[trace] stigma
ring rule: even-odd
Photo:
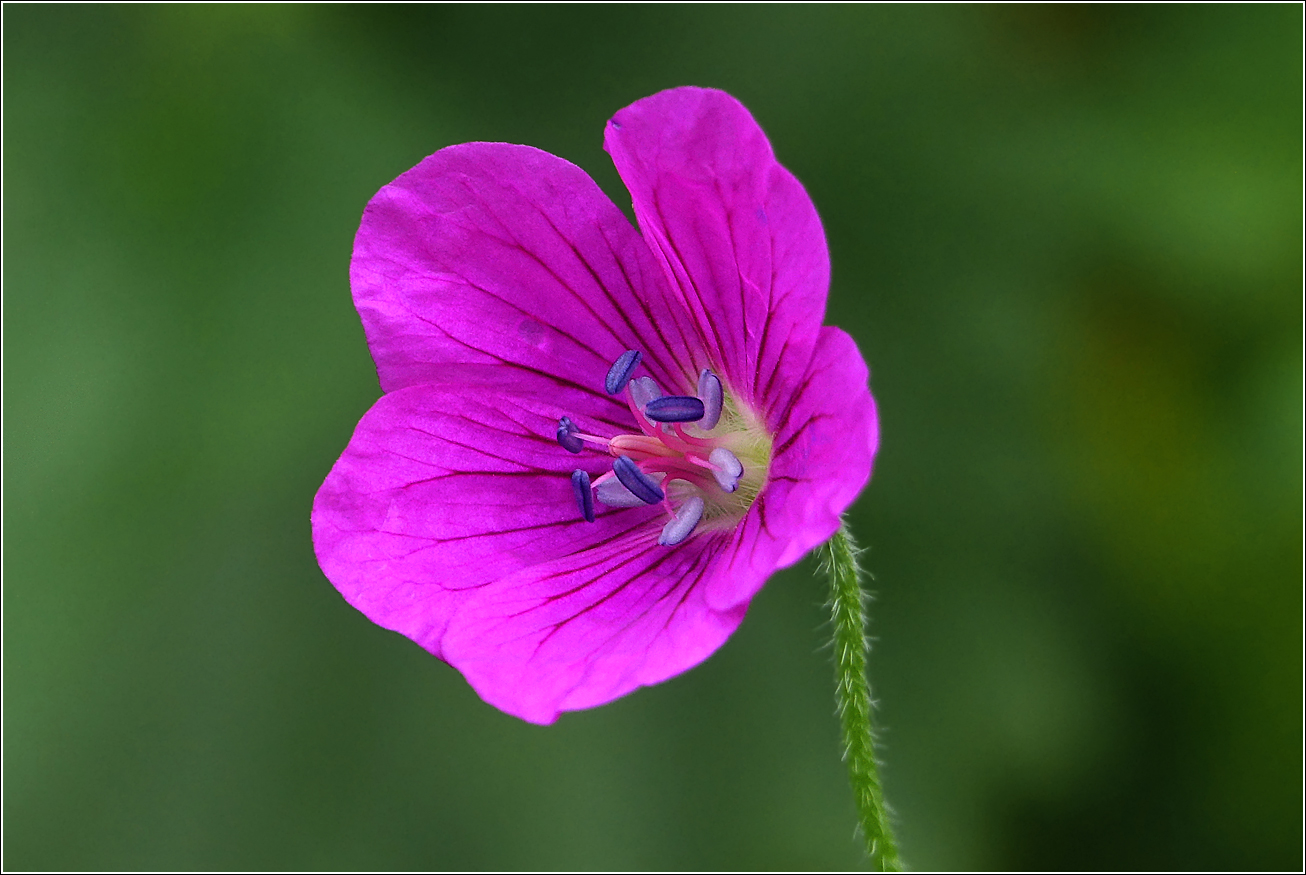
[[[592,480],[587,472],[578,468],[571,476],[580,517],[592,523],[596,518],[596,503],[610,509],[662,506],[667,518],[657,542],[665,548],[681,544],[697,533],[731,529],[742,519],[766,482],[771,453],[771,438],[757,418],[709,367],[700,372],[691,394],[668,394],[651,376],[635,374],[643,360],[642,352],[629,349],[616,359],[604,378],[604,389],[611,395],[623,394],[637,430],[608,436],[585,433],[569,415],[558,419],[556,442],[569,453],[580,454],[587,446],[613,456],[612,469]]]

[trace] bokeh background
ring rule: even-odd
[[[109,7],[5,6],[3,14],[4,866],[9,869],[838,869],[864,866],[837,741],[822,589],[809,561],[772,579],[736,636],[710,661],[678,679],[541,729],[484,706],[456,672],[347,607],[317,568],[309,536],[310,500],[379,389],[347,285],[351,241],[364,204],[378,188],[437,148],[471,139],[531,143],[584,166],[623,208],[630,203],[600,144],[604,121],[619,108],[659,89],[688,83],[726,88],[749,106],[823,214],[835,272],[827,320],[852,332],[869,360],[884,433],[874,478],[850,515],[875,577],[871,675],[880,706],[885,780],[906,862],[920,868],[1299,869],[1302,855],[1302,10],[1295,5],[1238,7]]]

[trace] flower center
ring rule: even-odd
[[[641,353],[630,349],[615,361],[604,382],[610,395],[623,392],[640,432],[604,437],[581,432],[569,417],[559,419],[557,442],[569,452],[580,453],[586,443],[600,447],[615,457],[612,469],[592,482],[587,472],[576,469],[571,478],[582,517],[591,522],[595,519],[594,501],[616,508],[661,504],[669,516],[658,542],[666,547],[681,543],[694,533],[732,529],[744,516],[766,482],[772,450],[772,440],[755,414],[734,398],[710,368],[701,371],[695,395],[666,395],[650,376],[632,377],[642,359]]]

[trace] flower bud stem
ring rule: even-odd
[[[872,703],[866,675],[867,638],[865,632],[865,606],[867,597],[861,585],[857,556],[859,552],[845,524],[820,550],[821,568],[829,576],[831,587],[830,605],[832,610],[834,634],[833,648],[836,671],[836,702],[842,726],[844,748],[862,832],[873,869],[888,872],[902,871],[891,827],[875,760],[872,723]]]

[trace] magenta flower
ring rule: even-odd
[[[320,567],[348,601],[379,625],[401,632],[460,671],[487,702],[531,722],[551,723],[561,711],[593,707],[685,671],[723,645],[768,577],[830,537],[870,474],[878,437],[866,366],[850,336],[822,323],[829,278],[828,250],[816,211],[800,183],[776,161],[765,135],[742,104],[721,91],[678,87],[621,109],[605,129],[605,145],[632,196],[638,232],[583,171],[552,154],[518,144],[470,143],[441,149],[379,191],[365,209],[351,264],[351,285],[384,393],[365,416],[316,497],[311,520]]]

